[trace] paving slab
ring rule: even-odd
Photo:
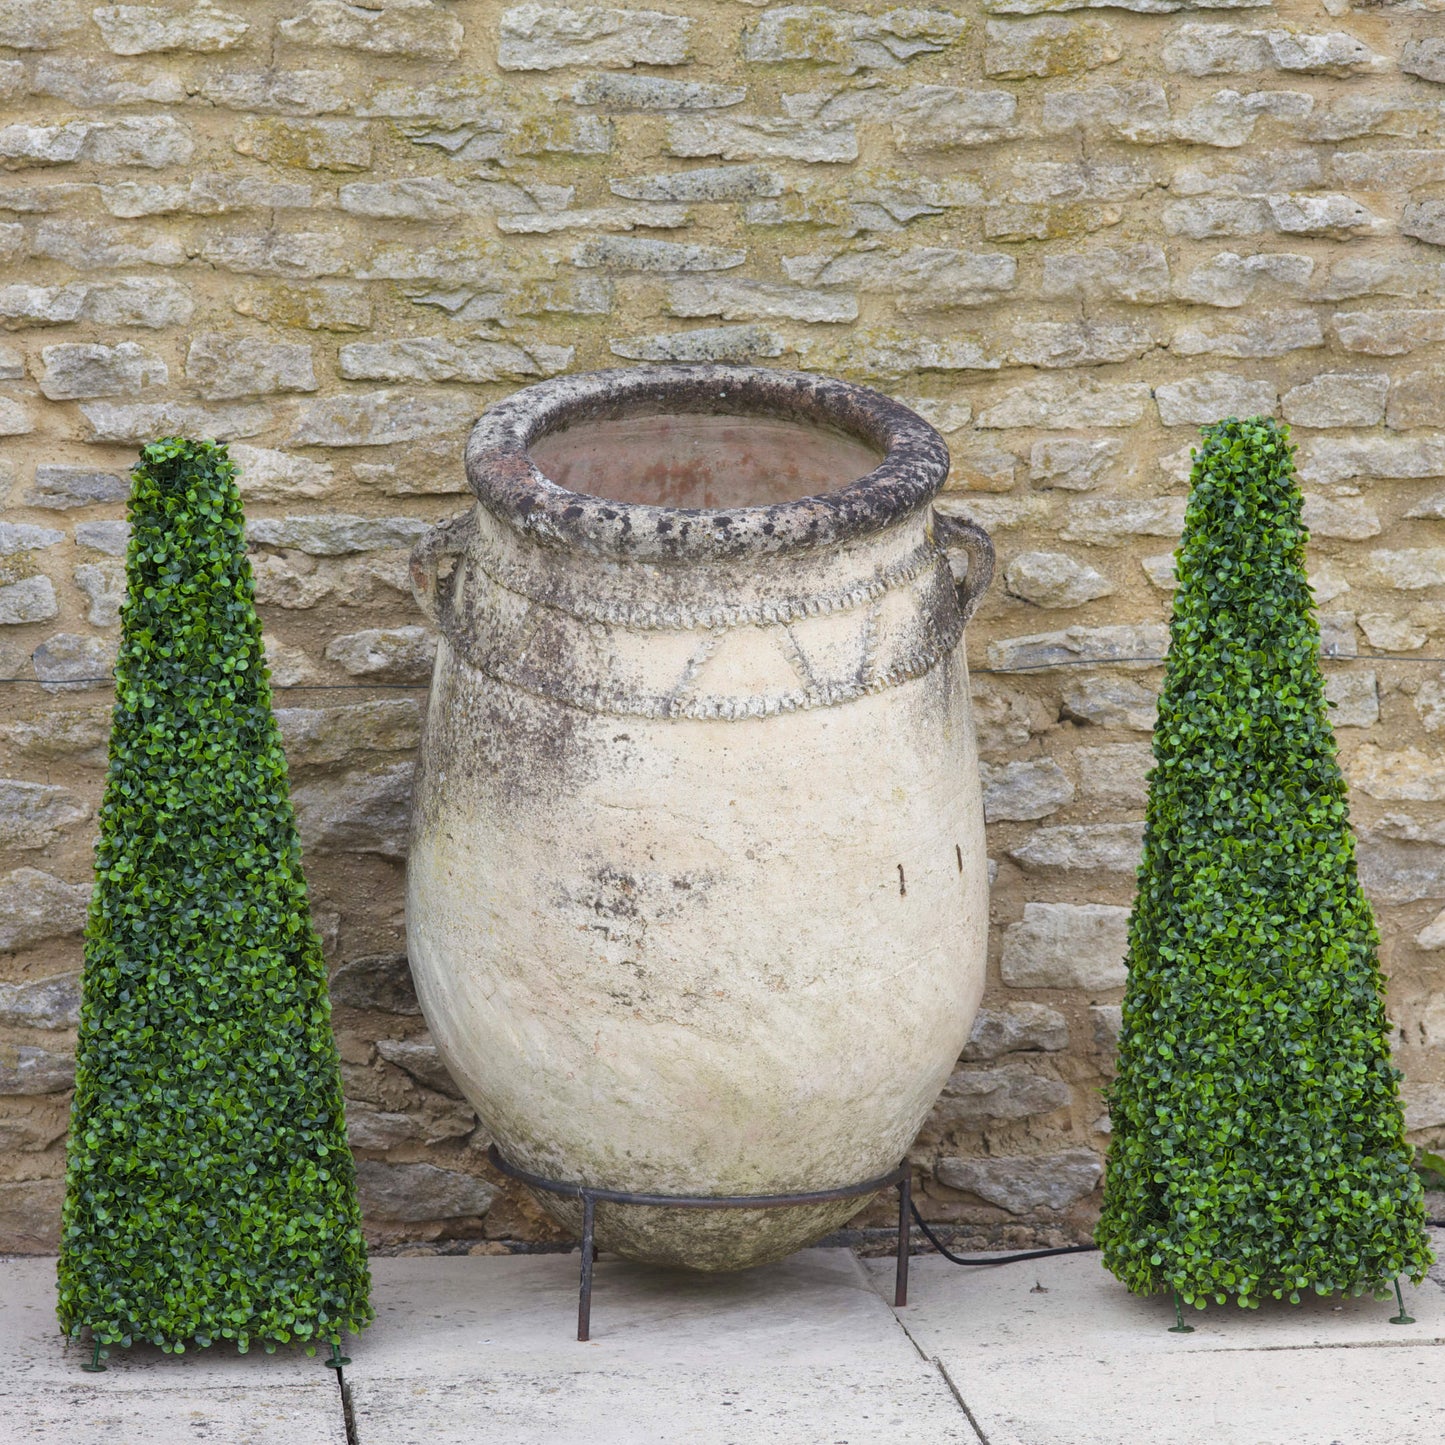
[[[205,1445],[348,1445],[336,1382],[319,1381],[312,1385],[193,1388],[178,1386],[116,1388],[108,1375],[80,1375],[90,1385],[72,1386],[33,1383],[18,1394],[0,1393],[0,1437],[9,1445]]]
[[[300,1349],[279,1349],[269,1356],[259,1348],[241,1356],[229,1342],[205,1350],[189,1349],[182,1355],[169,1355],[148,1344],[125,1349],[112,1345],[106,1373],[89,1375],[79,1369],[91,1356],[90,1346],[60,1334],[56,1316],[56,1262],[54,1257],[12,1257],[0,1261],[0,1397],[43,1387],[87,1385],[106,1391],[167,1388],[201,1390],[223,1387],[267,1389],[329,1385],[333,1402],[337,1394],[333,1374],[322,1365],[325,1349],[310,1358]]]
[[[354,1363],[347,1371],[358,1445],[471,1445],[494,1438],[512,1445],[854,1445],[925,1440],[932,1445],[979,1445],[942,1372],[921,1357],[849,1251],[809,1250],[779,1264],[717,1277],[656,1269],[605,1257],[597,1264],[591,1341],[575,1340],[578,1255],[374,1260],[375,1325],[347,1346]]]

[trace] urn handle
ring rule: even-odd
[[[458,516],[438,525],[422,536],[411,551],[409,567],[412,590],[418,604],[434,624],[441,625],[439,596],[440,587],[439,568],[444,559],[459,557],[470,541],[475,530],[475,507]]]
[[[994,548],[988,533],[974,522],[950,516],[935,510],[933,514],[934,538],[951,561],[955,553],[963,552],[968,560],[964,579],[956,584],[964,624],[969,621],[979,605],[992,580],[995,562]]]

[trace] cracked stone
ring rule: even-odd
[[[402,1070],[424,1087],[453,1098],[461,1099],[463,1095],[451,1077],[434,1042],[426,1035],[419,1038],[400,1040],[378,1040],[376,1047],[381,1057]]]
[[[970,1038],[961,1055],[963,1061],[988,1061],[1007,1054],[1022,1052],[1052,1052],[1066,1050],[1069,1044],[1069,1032],[1065,1015],[1043,1003],[1017,1002],[993,1007],[982,1007],[976,1016]]]
[[[998,1122],[1014,1121],[1049,1113],[1067,1107],[1072,1099],[1069,1087],[1062,1081],[1033,1073],[1026,1066],[1014,1064],[992,1069],[961,1069],[954,1072],[944,1086],[929,1118],[929,1124],[938,1129],[956,1128],[981,1129]]]
[[[164,385],[170,380],[166,363],[133,342],[122,342],[114,346],[89,343],[69,343],[45,347],[41,353],[43,368],[39,383],[41,392],[50,400],[66,400],[131,394],[147,386]]]
[[[497,1194],[494,1187],[478,1177],[427,1163],[394,1164],[362,1159],[356,1166],[357,1188],[365,1218],[406,1223],[485,1216]]]

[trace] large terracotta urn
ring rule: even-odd
[[[413,586],[441,632],[415,797],[407,907],[410,957],[425,1018],[452,1074],[511,1164],[559,1182],[652,1194],[763,1195],[830,1189],[887,1174],[905,1153],[966,1041],[985,981],[988,865],[962,631],[993,570],[987,535],[931,510],[950,466],[946,444],[919,416],[875,391],[806,373],[710,365],[607,370],[544,381],[490,408],[472,430],[465,462],[476,505],[422,540],[413,555]],[[727,1270],[782,1256],[836,1227],[860,1207],[858,1198],[797,1207],[711,1211],[601,1205],[598,1246],[648,1261]],[[580,1205],[544,1195],[546,1207],[576,1226]]]

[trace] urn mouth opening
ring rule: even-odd
[[[487,410],[474,428],[467,449],[468,482],[490,512],[539,540],[634,559],[685,560],[832,545],[890,527],[924,508],[942,486],[950,466],[947,447],[937,432],[908,408],[871,389],[815,374],[739,366],[699,365],[610,369],[556,378],[524,389]]]

